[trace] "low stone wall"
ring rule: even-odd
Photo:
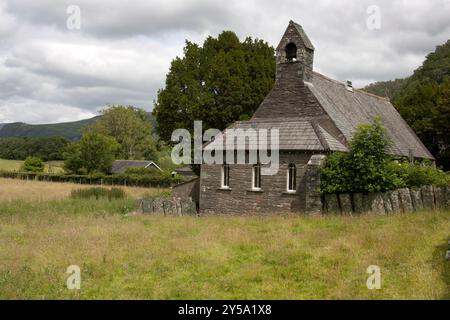
[[[450,208],[450,187],[444,187],[424,186],[420,188],[405,188],[383,193],[371,193],[366,195],[358,193],[352,194],[327,194],[322,197],[323,205],[323,212],[327,213],[358,214],[368,212],[383,214],[387,214],[401,212],[411,212],[423,210],[431,210],[445,208]]]
[[[196,205],[192,198],[166,197],[159,197],[157,198],[147,198],[138,200],[138,213],[143,214],[160,214],[177,216],[190,215],[197,215]]]

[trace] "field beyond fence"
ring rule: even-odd
[[[41,173],[4,171],[0,171],[0,178],[7,178],[14,179],[43,181],[52,182],[66,182],[82,184],[107,185],[112,186],[126,186],[145,187],[166,188],[177,184],[184,181],[182,177],[172,177],[168,174],[154,175],[150,176],[135,174],[115,174],[111,175],[99,174],[86,175],[66,174]]]

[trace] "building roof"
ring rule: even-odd
[[[298,48],[298,60],[293,61],[282,59],[277,59],[277,76],[274,86],[249,121],[238,121],[226,130],[212,142],[204,145],[204,149],[226,149],[226,142],[235,137],[232,129],[279,129],[279,150],[323,151],[348,151],[348,145],[357,127],[362,124],[373,123],[376,118],[380,118],[394,144],[389,151],[392,155],[410,157],[430,159],[435,159],[396,110],[387,98],[380,97],[361,90],[351,88],[341,82],[334,80],[312,71],[313,51],[303,54],[306,49],[315,50],[302,27],[291,20],[277,49],[277,56],[283,56],[286,44],[295,41]],[[258,149],[258,143],[254,141],[246,141],[241,135],[241,141],[235,140],[237,149]],[[224,139],[221,147],[220,138]]]
[[[300,24],[296,23],[291,20],[290,23],[292,23],[294,25],[303,41],[305,47],[311,50],[314,50],[314,45],[313,47],[312,43]]]
[[[373,123],[378,116],[381,120],[383,125],[388,131],[393,143],[390,153],[394,155],[409,157],[411,151],[414,157],[421,158],[434,159],[434,158],[417,136],[396,110],[387,98],[380,97],[369,93],[362,90],[354,89],[350,91],[346,89],[346,84],[337,81],[326,77],[314,71],[312,83],[306,83],[308,87],[317,99],[323,108],[343,135],[348,142],[351,138],[353,133],[358,125],[366,123]]]
[[[113,163],[111,171],[113,172],[111,173],[123,173],[129,168],[145,168],[154,167],[161,171],[163,170],[154,162],[150,160],[115,160]]]
[[[329,151],[348,151],[348,142],[351,138],[354,131],[361,124],[372,123],[378,116],[386,128],[393,142],[390,153],[394,155],[409,157],[411,152],[417,158],[435,159],[392,105],[388,99],[371,94],[362,90],[355,89],[349,91],[344,83],[328,78],[314,71],[312,83],[305,82],[304,85],[317,100],[325,113],[342,135],[333,134],[323,128],[316,119],[323,116],[305,116],[302,110],[304,106],[302,100],[288,108],[292,109],[298,108],[298,112],[292,111],[293,117],[284,117],[274,111],[272,117],[262,111],[263,117],[255,117],[248,121],[238,121],[223,132],[223,149],[219,145],[218,139],[206,145],[205,150],[216,148],[216,150],[226,149],[226,142],[233,133],[230,129],[279,129],[279,150]],[[249,148],[249,139],[247,138],[245,146],[235,138],[237,150],[257,148],[257,144],[251,143]],[[302,95],[295,90],[287,94],[296,95],[298,100]],[[277,108],[276,100],[271,102],[267,108]],[[270,135],[268,135],[268,142],[270,142]]]
[[[329,151],[348,151],[347,147],[342,144],[326,132],[320,125],[316,125],[309,120],[281,118],[272,120],[237,121],[233,126],[226,129],[222,134],[209,144],[204,146],[204,150],[226,150],[228,141],[234,140],[234,145],[236,150],[256,150],[260,147],[259,143],[261,143],[258,136],[259,130],[266,129],[268,134],[262,133],[267,139],[267,148],[271,148],[272,129],[278,130],[279,138],[279,150]],[[249,128],[254,130],[256,140],[251,140]]]

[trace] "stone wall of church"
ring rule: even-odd
[[[221,189],[222,165],[202,165],[200,184],[200,214],[241,214],[295,212],[305,212],[306,200],[306,183],[308,164],[312,154],[303,152],[280,152],[280,166],[278,171],[275,175],[261,177],[261,191],[256,191],[252,190],[252,174],[253,166],[249,164],[238,164],[230,165],[230,189]],[[290,163],[296,164],[296,172],[297,192],[294,194],[287,192],[287,170]]]
[[[286,63],[276,67],[283,69],[281,78],[277,80],[272,89],[261,104],[253,116],[251,120],[261,119],[303,117],[315,117],[326,116],[325,112],[316,98],[299,77],[297,67],[300,63]]]

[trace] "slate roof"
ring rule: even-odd
[[[113,163],[111,171],[113,173],[123,173],[129,168],[143,168],[154,167],[161,171],[161,169],[157,164],[152,161],[146,160],[115,160]]]
[[[235,150],[257,150],[260,142],[258,135],[259,130],[263,129],[267,129],[267,134],[263,133],[267,140],[267,147],[271,149],[271,134],[273,129],[278,130],[279,138],[279,150],[325,151],[329,150],[338,151],[348,151],[348,149],[318,125],[314,125],[311,120],[279,118],[272,120],[239,121],[225,130],[220,136],[210,143],[204,146],[204,150],[226,150],[227,144],[230,139],[234,139]],[[256,133],[256,140],[251,141],[249,137],[248,129],[254,129]]]
[[[175,169],[174,172],[176,172],[178,174],[185,176],[196,176],[195,172],[192,170],[190,166],[185,166]]]
[[[393,143],[390,153],[395,155],[408,157],[411,151],[414,157],[420,158],[435,159],[400,115],[387,98],[380,97],[358,89],[353,89],[353,92],[347,90],[345,84],[326,77],[314,71],[312,84],[306,83],[309,88],[329,116],[348,141],[350,140],[354,131],[358,125],[366,123],[373,123],[376,117],[380,117],[383,125],[388,131]]]

